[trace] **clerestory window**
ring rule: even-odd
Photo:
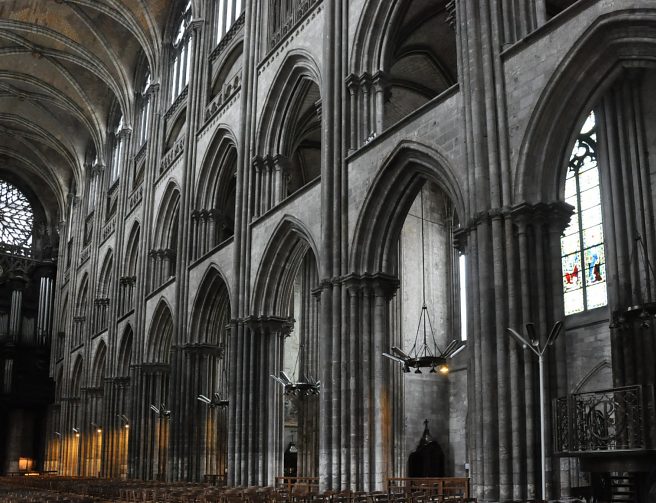
[[[114,132],[112,144],[111,167],[111,173],[110,184],[113,184],[120,176],[122,169],[121,163],[123,152],[126,147],[124,138],[121,133],[121,132],[124,127],[124,121],[121,115],[118,126]]]
[[[215,0],[214,24],[215,34],[215,42],[216,44],[220,43],[224,36],[230,29],[234,23],[240,16],[244,8],[244,4],[242,0]]]
[[[564,304],[565,314],[569,315],[607,305],[606,271],[599,171],[597,161],[597,125],[594,113],[589,114],[578,136],[569,161],[565,184],[565,201],[574,207],[575,211],[561,240]]]
[[[149,135],[148,124],[151,111],[151,105],[148,93],[151,83],[150,73],[147,73],[143,87],[139,98],[138,129],[138,147],[141,147],[147,140]]]
[[[189,81],[191,57],[190,50],[190,41],[191,35],[188,29],[191,22],[192,9],[191,8],[191,1],[189,1],[184,8],[173,43],[172,52],[172,69],[170,87],[170,102],[173,103],[186,87]]]

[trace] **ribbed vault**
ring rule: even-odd
[[[140,57],[145,57],[153,74],[159,74],[162,33],[172,4],[167,0],[52,0],[7,0],[0,3],[0,146],[0,168],[8,166],[36,191],[50,215],[56,211],[63,212],[67,195],[75,186],[82,187],[85,163],[99,162],[106,165],[105,143],[107,120],[112,104],[117,102],[128,125],[132,124],[135,68]]]

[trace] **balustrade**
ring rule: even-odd
[[[638,385],[600,391],[574,394],[554,400],[554,451],[563,454],[576,454],[618,451],[630,451],[643,450],[649,447],[648,436],[644,425],[653,423],[653,417],[650,422],[646,416],[650,410],[645,389]]]

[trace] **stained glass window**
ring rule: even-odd
[[[607,305],[605,257],[602,220],[601,197],[597,159],[597,130],[595,116],[592,112],[586,120],[580,132],[570,158],[565,184],[565,201],[574,207],[575,211],[561,240],[564,304],[565,314],[568,315]]]
[[[31,206],[28,200],[23,193],[14,186],[0,179],[0,242],[8,245],[15,246],[30,247],[32,243],[33,219],[33,214]]]

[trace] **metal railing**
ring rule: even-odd
[[[647,399],[649,395],[642,386],[636,385],[591,392],[574,394],[554,400],[554,452],[565,454],[629,451],[643,450],[648,448],[648,437],[645,426],[649,409]]]

